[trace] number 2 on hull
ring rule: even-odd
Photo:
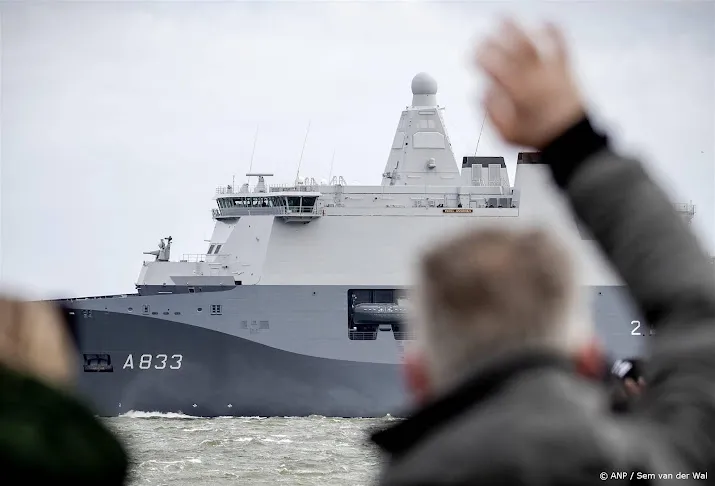
[[[633,320],[630,325],[634,326],[631,332],[631,335],[638,336],[654,336],[656,335],[656,331],[654,329],[650,328],[646,328],[644,333],[639,332],[639,330],[641,326],[641,322],[637,320]]]
[[[639,329],[641,325],[640,321],[634,320],[632,322],[631,320],[631,325],[635,327],[631,330],[631,335],[637,335],[635,336],[641,335],[641,333],[636,331],[640,330]]]

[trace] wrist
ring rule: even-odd
[[[606,136],[594,130],[587,115],[583,114],[579,119],[575,121],[541,151],[542,162],[550,167],[555,181],[561,187],[566,186],[578,169],[590,156],[608,146],[608,140]]]

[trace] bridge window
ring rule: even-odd
[[[312,212],[316,202],[317,198],[316,196],[311,196],[307,197],[302,197],[301,210],[301,212],[305,212],[309,213]]]
[[[213,253],[218,254],[222,246],[221,244],[220,244],[216,246],[215,251],[215,252]]]
[[[215,247],[215,245],[211,244],[207,253],[208,254],[212,254]]]

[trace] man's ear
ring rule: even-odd
[[[577,373],[587,378],[591,379],[600,380],[604,378],[605,366],[605,358],[602,347],[598,341],[594,339],[583,346],[577,352],[575,358],[575,365]]]
[[[432,391],[426,360],[422,351],[415,348],[410,348],[405,350],[403,369],[406,385],[408,390],[416,404],[421,405],[430,399]]]

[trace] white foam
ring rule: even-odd
[[[150,418],[159,418],[182,419],[198,419],[204,417],[192,416],[181,413],[177,413],[147,412],[130,410],[124,414],[119,415],[120,418],[141,418],[145,419]]]

